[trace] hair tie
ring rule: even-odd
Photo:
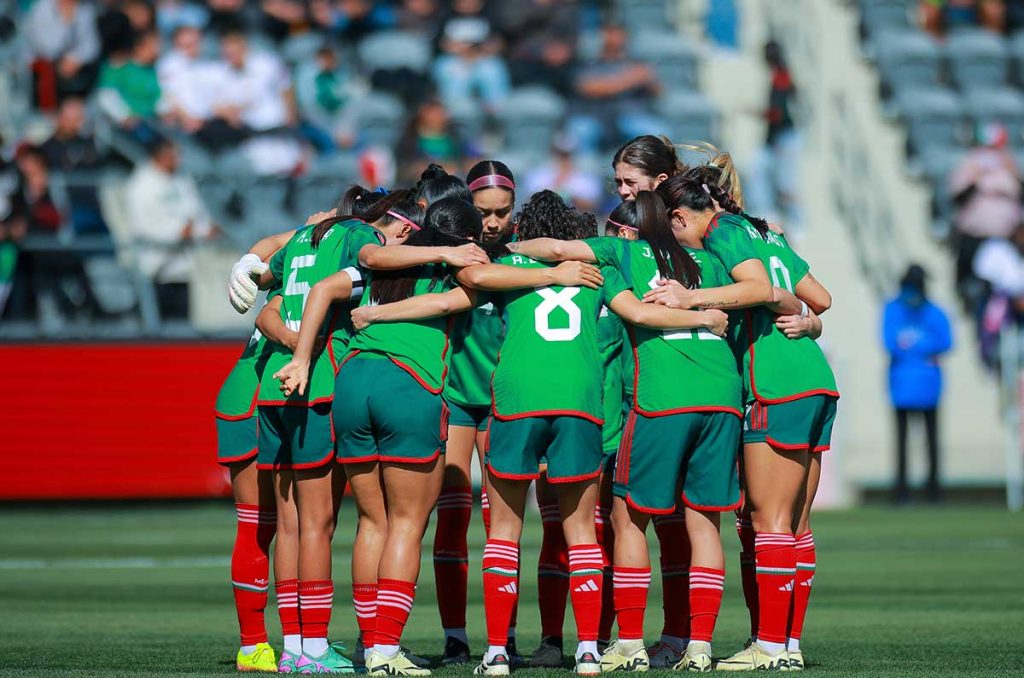
[[[472,192],[482,188],[491,187],[503,187],[515,191],[515,184],[511,179],[502,175],[494,174],[482,176],[468,184],[468,189]]]
[[[621,229],[625,229],[638,232],[639,230],[637,227],[631,226],[618,222],[608,217],[607,222]]]
[[[388,190],[388,189],[383,186],[378,186],[373,192],[378,194],[387,195],[389,191]]]
[[[711,195],[711,193],[707,184],[706,183],[702,183],[702,188],[706,194]]]
[[[386,214],[391,216],[407,224],[415,231],[420,231],[421,227],[417,224],[411,220],[404,216],[392,210],[387,210]]]

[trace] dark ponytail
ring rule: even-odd
[[[421,174],[420,179],[415,188],[417,199],[425,202],[428,207],[435,202],[442,199],[452,197],[471,202],[471,195],[465,182],[459,177],[449,174],[442,166],[432,162]]]
[[[370,224],[381,222],[381,225],[388,225],[394,222],[397,218],[388,214],[389,210],[417,224],[422,222],[424,214],[423,208],[419,205],[413,192],[408,189],[396,189],[375,200],[364,209],[360,209],[358,214],[347,214],[339,213],[316,224],[314,228],[311,241],[315,249],[329,230],[335,225],[342,222],[352,220],[360,220]]]
[[[403,244],[411,246],[431,247],[436,246],[458,246],[466,244],[479,237],[482,227],[480,215],[470,202],[456,198],[444,198],[430,205],[423,220],[423,228],[413,232]],[[392,271],[374,271],[370,286],[370,295],[373,302],[379,304],[396,302],[413,296],[416,283],[423,276],[417,275],[423,268]],[[450,282],[454,270],[442,264],[434,264],[429,267],[432,288],[441,282]]]
[[[769,230],[769,226],[766,220],[747,214],[742,207],[722,185],[723,173],[722,168],[711,165],[693,167],[685,176],[689,178],[694,182],[701,185],[702,191],[706,187],[708,193],[721,208],[727,212],[741,216],[749,222],[756,228],[763,238]]]
[[[619,148],[613,157],[612,164],[613,171],[619,163],[624,163],[637,168],[650,178],[654,178],[661,174],[671,177],[681,174],[687,170],[686,165],[681,162],[671,141],[666,137],[660,137],[652,135],[642,135],[632,139]]]
[[[357,218],[361,218],[370,207],[387,194],[383,189],[375,191],[371,191],[358,184],[354,184],[344,193],[335,210],[335,214],[342,215],[351,215]]]
[[[676,239],[672,231],[668,215],[668,210],[664,202],[657,193],[649,191],[640,191],[636,198],[636,214],[639,231],[639,237],[649,245],[662,278],[678,280],[684,287],[692,289],[700,286],[701,279],[700,268],[697,263]]]

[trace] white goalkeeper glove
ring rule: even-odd
[[[258,292],[257,278],[268,270],[269,266],[256,255],[248,252],[237,262],[233,266],[231,270],[228,287],[229,301],[238,313],[244,314],[254,306]]]

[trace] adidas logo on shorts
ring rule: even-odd
[[[593,579],[589,579],[579,586],[574,589],[575,591],[580,592],[597,591],[598,587]]]

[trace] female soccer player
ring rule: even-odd
[[[724,579],[724,559],[719,534],[719,513],[740,505],[735,459],[740,433],[740,380],[730,346],[718,336],[702,331],[657,332],[627,325],[635,364],[633,402],[615,467],[615,501],[612,516],[616,537],[614,564],[614,595],[620,635],[602,657],[603,670],[647,670],[649,662],[643,643],[643,620],[651,572],[645,533],[651,515],[673,514],[677,501],[685,503],[685,522],[693,552],[690,576],[691,639],[678,669],[711,670],[711,638],[719,610]],[[700,239],[670,228],[664,204],[653,192],[640,191],[631,207],[617,211],[622,219],[632,214],[639,229],[639,240],[603,238],[567,243],[546,240],[521,243],[518,251],[545,259],[580,259],[618,268],[639,297],[663,278],[674,279],[686,288],[718,286],[732,282],[721,263],[700,248]],[[692,385],[680,391],[679,384]]]
[[[647,294],[648,299],[680,308],[704,307],[745,308],[743,370],[746,405],[743,460],[745,485],[754,528],[759,617],[756,642],[717,666],[722,670],[788,669],[787,636],[793,591],[812,577],[810,569],[797,570],[795,532],[799,529],[809,487],[815,483],[813,453],[828,448],[838,395],[834,377],[818,345],[809,337],[790,339],[766,310],[749,308],[757,303],[768,270],[774,285],[772,311],[793,314],[793,303],[820,313],[829,308],[831,296],[809,273],[808,267],[764,221],[747,217],[709,172],[700,169],[665,182],[657,189],[668,208],[675,228],[691,229],[700,235],[707,249],[724,260],[737,284],[714,290],[686,290],[677,285],[663,285]]]
[[[623,200],[632,200],[640,190],[654,190],[660,183],[673,176],[683,173],[687,168],[679,159],[674,146],[668,138],[649,135],[643,135],[628,141],[615,152],[612,163],[618,195]]]

